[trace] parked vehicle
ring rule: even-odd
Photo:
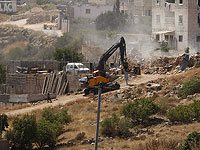
[[[84,73],[88,73],[90,70],[81,63],[68,63],[66,66],[66,71],[67,73],[74,72]]]

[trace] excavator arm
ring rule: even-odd
[[[106,62],[113,53],[119,48],[120,50],[120,57],[122,58],[120,58],[124,69],[127,71],[128,67],[126,55],[126,45],[125,40],[122,36],[119,41],[118,41],[109,48],[101,57],[98,64],[97,69],[100,71],[104,71],[104,67],[106,63]]]

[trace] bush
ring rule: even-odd
[[[180,90],[179,88],[178,95],[180,97],[184,97],[184,98],[188,96],[188,95],[192,95],[196,93],[200,93],[200,87],[199,89],[200,85],[200,78],[198,77],[199,78],[194,78],[184,83],[182,88]]]
[[[195,115],[191,108],[189,106],[185,106],[179,105],[181,106],[178,106],[175,108],[169,110],[166,115],[168,119],[172,122],[178,122],[187,123],[191,122]]]
[[[200,61],[198,61],[197,63],[196,61],[195,68],[200,68]]]
[[[36,139],[37,131],[36,119],[35,115],[24,115],[21,119],[17,117],[14,120],[12,125],[12,129],[8,130],[6,133],[6,139],[8,140],[11,147],[11,149],[28,150],[33,148],[32,142],[33,143],[34,143]]]
[[[184,150],[185,150],[200,149],[200,133],[198,132],[192,132],[192,133],[188,135],[186,139],[184,140],[183,149]]]
[[[154,114],[155,114],[160,110],[159,106],[152,101],[153,100],[147,99],[143,99],[141,100],[136,100],[132,102],[130,102],[124,105],[121,110],[121,114],[128,118],[130,118],[134,121],[137,121],[137,123],[144,123],[144,121],[148,121],[149,117]]]
[[[162,46],[161,49],[161,51],[168,52],[169,52],[169,47],[167,46]]]
[[[41,119],[37,121],[37,138],[36,142],[40,149],[41,148],[42,148],[47,145],[50,147],[54,147],[54,146],[56,143],[57,136],[59,135],[59,131],[60,127],[57,126],[57,124],[52,123],[44,119]]]
[[[60,111],[56,112],[55,110],[48,108],[47,108],[43,110],[42,113],[42,118],[43,118],[48,121],[53,123],[57,123],[57,122],[61,124],[67,124],[71,122],[72,120],[71,116],[68,114],[67,109],[63,109]]]
[[[68,124],[72,121],[71,116],[67,113],[67,109],[63,109],[59,111],[56,111],[52,109],[47,108],[42,111],[42,116],[37,122],[35,116],[36,115],[25,115],[21,118],[23,119],[18,118],[18,117],[14,119],[13,124],[12,123],[13,128],[6,132],[6,137],[10,144],[12,149],[20,149],[27,150],[32,149],[34,143],[35,144],[41,149],[45,147],[45,146],[54,147],[57,138],[60,134],[64,124]]]
[[[189,106],[194,115],[194,119],[195,118],[198,120],[200,120],[200,101],[194,101],[194,103],[189,105],[188,108]]]
[[[6,70],[0,63],[0,84],[5,83],[6,79]]]
[[[3,114],[1,115],[0,116],[0,137],[1,139],[2,132],[7,130],[4,129],[8,127],[8,119],[7,115]]]
[[[129,128],[131,127],[131,123],[128,119],[124,118],[122,119],[118,118],[116,114],[113,114],[112,117],[109,118],[105,118],[102,123],[101,125],[102,129],[101,127],[101,132],[102,134],[110,137],[114,137],[117,136],[122,137],[128,134],[129,132]]]

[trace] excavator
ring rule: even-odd
[[[106,92],[115,90],[120,88],[120,86],[117,82],[115,83],[112,82],[111,77],[107,74],[105,69],[106,61],[111,57],[114,52],[118,49],[120,50],[120,60],[124,71],[127,72],[128,70],[128,65],[126,55],[126,45],[124,37],[121,37],[118,41],[109,48],[100,58],[97,68],[97,70],[92,73],[94,74],[80,79],[81,85],[83,87],[85,87],[84,92],[85,95],[89,95],[87,94],[92,93],[96,94],[98,93],[98,89],[96,88],[100,83],[103,84],[102,92]]]

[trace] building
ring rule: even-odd
[[[79,5],[73,6],[74,10],[74,18],[77,19],[82,18],[86,19],[90,19],[94,20],[101,14],[106,12],[111,11],[113,10],[113,6],[109,5],[100,5],[84,4],[86,5],[82,5],[78,6]]]
[[[17,12],[17,1],[15,0],[0,0],[0,13],[10,13],[8,14],[13,13]]]
[[[151,0],[121,0],[120,3],[120,11],[123,13],[125,13],[132,17],[133,16],[151,16],[152,12],[151,14],[152,8],[152,4]]]
[[[153,0],[152,7],[152,31],[153,37],[155,41],[167,43],[169,47],[179,50],[183,50],[188,47],[192,50],[199,51],[200,45],[200,0]]]

